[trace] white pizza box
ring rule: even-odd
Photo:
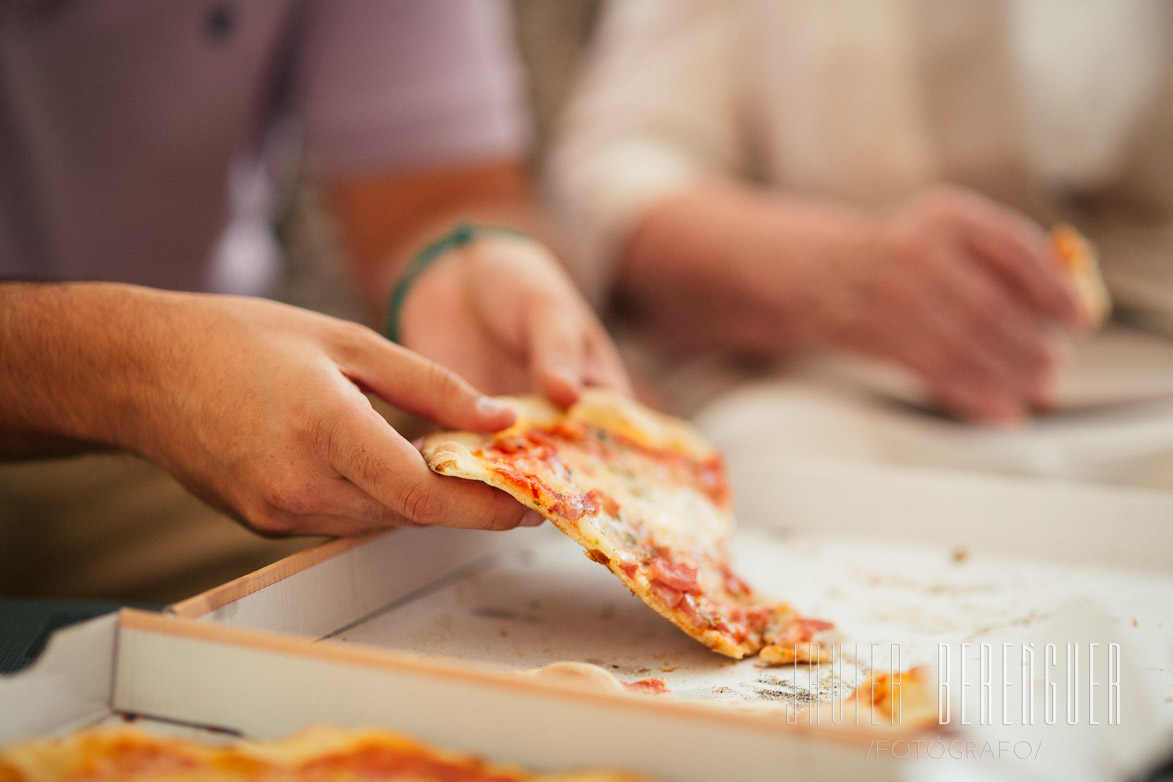
[[[657,709],[692,704],[755,712],[767,725],[786,721],[783,710],[844,696],[866,671],[936,664],[947,654],[979,658],[984,648],[1009,643],[1020,646],[1116,644],[1134,676],[1125,694],[1129,710],[1156,733],[1173,729],[1173,497],[1161,491],[825,459],[763,460],[738,463],[734,486],[741,524],[733,540],[736,566],[762,593],[787,599],[806,614],[833,619],[838,627],[840,666],[764,668],[753,660],[730,661],[701,647],[634,598],[605,568],[588,560],[578,546],[550,526],[500,533],[414,528],[364,540],[329,544],[176,605],[176,614],[199,621],[416,655],[439,665],[517,675],[571,662],[591,665],[625,683],[651,677],[664,680],[673,697],[649,699]],[[885,735],[868,721],[857,726],[866,738]],[[818,743],[818,725],[801,740]]]
[[[729,661],[705,650],[630,596],[614,577],[550,526],[500,533],[418,528],[321,546],[176,605],[173,617],[127,613],[62,633],[32,672],[0,684],[0,738],[9,739],[127,714],[147,715],[153,724],[195,726],[260,737],[279,736],[307,724],[385,725],[446,746],[546,768],[615,765],[670,779],[770,779],[797,763],[811,779],[893,778],[929,763],[930,778],[943,777],[939,762],[896,763],[892,743],[925,734],[854,721],[806,724],[776,706],[835,694],[836,682],[860,671],[761,668],[753,661]],[[834,619],[856,668],[935,663],[941,645],[1059,640],[1083,633],[1121,643],[1144,684],[1128,680],[1129,735],[1165,728],[1173,711],[1171,656],[1173,501],[1160,492],[808,460],[773,469],[734,540],[737,566],[763,592],[786,597],[806,613]],[[562,678],[525,672],[557,669],[568,660],[627,682],[650,676],[665,680],[672,696],[638,696],[608,689],[583,690]],[[954,743],[957,724],[930,735]],[[1138,762],[1141,751],[1135,741],[1125,754]],[[1120,730],[1094,733],[1112,744]],[[1046,740],[1077,759],[1070,746]]]
[[[807,779],[835,779],[866,774],[869,779],[896,779],[898,760],[867,758],[868,739],[856,728],[816,729],[685,702],[661,703],[648,696],[590,691],[560,682],[516,676],[468,666],[456,667],[402,654],[337,642],[311,643],[303,638],[127,609],[57,633],[42,658],[28,672],[0,680],[0,745],[32,737],[59,734],[82,727],[122,724],[128,719],[149,730],[212,739],[239,736],[264,739],[286,736],[310,725],[385,726],[454,750],[476,753],[493,760],[548,770],[609,767],[637,771],[665,780],[777,780],[780,769],[802,768]]]

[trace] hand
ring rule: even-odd
[[[943,404],[963,416],[981,421],[1010,423],[1051,405],[1056,371],[1069,346],[1057,323],[1075,330],[1086,328],[1089,322],[1045,232],[1026,218],[970,192],[948,187],[929,191],[883,222],[876,232],[871,251],[846,264],[846,306],[840,332],[841,343],[871,355],[892,359],[917,372]]]
[[[167,338],[149,346],[145,363],[154,386],[143,393],[143,420],[131,447],[162,464],[194,492],[263,534],[351,535],[406,523],[507,530],[525,520],[525,509],[508,496],[481,483],[439,476],[429,470],[419,453],[375,412],[363,391],[449,427],[493,432],[511,424],[516,416],[509,407],[478,393],[453,373],[357,325],[264,300],[163,293],[166,303],[150,313],[151,334]]]
[[[609,337],[551,254],[541,243],[524,237],[485,235],[437,260],[413,283],[401,313],[400,332],[404,346],[457,371],[480,390],[494,394],[539,391],[561,407],[575,403],[586,385],[608,386],[630,393],[627,377]]]

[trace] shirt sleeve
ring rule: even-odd
[[[435,164],[524,156],[531,134],[520,63],[513,45],[509,6],[497,0],[330,0],[312,5],[306,12],[288,87],[289,107],[305,124],[314,165],[326,175],[429,166]]]
[[[567,230],[574,250],[569,261],[573,275],[590,300],[598,305],[605,299],[618,272],[621,252],[646,209],[706,176],[742,169],[745,146],[740,142],[738,80],[730,47],[739,18],[720,0],[620,0],[607,6],[581,87],[565,113],[545,173],[553,208]]]

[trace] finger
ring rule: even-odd
[[[600,325],[595,324],[586,346],[583,375],[585,385],[611,388],[627,396],[632,396],[633,392],[630,380],[615,345]]]
[[[347,516],[337,516],[329,514],[293,514],[274,508],[266,529],[257,528],[259,531],[274,537],[281,537],[293,535],[318,535],[334,537],[353,537],[388,528],[396,525],[391,524],[381,525],[372,525]]]
[[[546,520],[541,514],[533,510],[526,511],[518,525],[522,527],[534,527],[541,526]]]
[[[959,255],[949,263],[948,273],[941,281],[941,302],[955,314],[959,347],[972,351],[985,367],[998,376],[999,382],[1039,407],[1049,402],[1060,357],[1060,346],[1056,344],[1055,336],[1045,325],[999,277],[988,272],[964,255]]]
[[[248,512],[248,523],[264,534],[278,536],[301,534],[356,535],[403,524],[407,521],[344,478],[333,473],[323,461],[327,454],[317,453],[318,459],[311,462],[321,474],[309,475],[302,471],[293,471],[283,477],[271,475],[260,483],[260,507]]]
[[[1065,271],[1057,251],[1044,230],[1023,216],[974,194],[959,194],[967,203],[967,208],[959,212],[965,241],[1003,275],[1027,293],[1038,308],[1071,328],[1082,329],[1087,325],[1088,316],[1080,302],[1073,280]]]
[[[579,315],[557,307],[550,300],[535,303],[527,321],[530,368],[537,386],[551,401],[562,407],[568,407],[578,401],[582,393],[585,338],[583,321]]]
[[[478,431],[498,431],[511,425],[517,418],[511,405],[480,393],[457,374],[409,350],[388,341],[368,330],[362,330],[368,333],[352,334],[340,349],[340,366],[346,375],[390,403],[451,428]]]
[[[922,377],[931,394],[945,408],[969,420],[990,423],[1010,423],[1020,421],[1027,411],[1024,399],[991,377],[990,373],[948,337],[940,332],[926,333],[922,340],[903,342],[896,358]]]
[[[995,389],[984,388],[960,374],[955,374],[929,390],[942,407],[965,419],[982,424],[1000,426],[1018,426],[1027,419],[1029,412],[1026,406],[999,393]]]
[[[947,295],[948,286],[939,280],[931,281],[926,277],[915,282],[917,293],[904,299],[905,305],[889,320],[877,325],[876,332],[868,338],[871,344],[886,344],[894,358],[921,376],[932,391],[950,408],[970,419],[993,422],[1007,422],[1021,419],[1026,403],[1022,392],[1006,381],[1007,372],[996,355],[974,335],[972,328],[964,327],[957,319],[957,304]]]
[[[327,447],[329,462],[334,470],[399,517],[418,524],[500,530],[513,528],[522,521],[526,508],[509,496],[480,482],[437,475],[428,468],[419,452],[373,411],[355,411],[342,417]]]
[[[314,512],[292,515],[290,520],[302,529],[337,536],[352,536],[399,526],[415,526],[415,523],[384,505],[345,477],[330,478],[330,484],[322,490],[319,509]]]

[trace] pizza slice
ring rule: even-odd
[[[1072,276],[1079,297],[1090,317],[1094,327],[1102,326],[1109,316],[1111,309],[1111,299],[1101,274],[1094,249],[1078,230],[1069,225],[1056,225],[1051,232],[1051,239],[1065,267]]]
[[[622,773],[596,771],[538,774],[513,766],[491,765],[476,756],[454,754],[386,730],[344,730],[317,726],[277,742],[250,742],[208,743],[128,729],[85,730],[62,738],[25,742],[0,751],[0,782],[88,782],[150,780],[154,782],[265,780],[272,782],[379,780],[417,782],[428,780],[458,780],[462,782],[640,782],[641,778]]]
[[[728,553],[733,525],[729,488],[721,455],[693,428],[681,420],[661,415],[613,392],[593,388],[565,412],[536,396],[510,399],[519,414],[515,425],[494,435],[451,431],[426,437],[421,450],[430,467],[440,474],[486,482],[536,510],[584,548],[589,558],[609,568],[635,595],[686,633],[717,652],[738,659],[770,648],[767,662],[809,661],[823,656],[815,635],[833,626],[828,622],[803,617],[787,603],[764,599],[733,570]]]

